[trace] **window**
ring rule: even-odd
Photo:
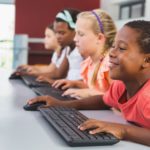
[[[125,19],[132,18],[136,18],[144,16],[145,6],[145,0],[135,0],[137,1],[133,1],[123,2],[119,4],[120,9],[119,12],[119,19]]]

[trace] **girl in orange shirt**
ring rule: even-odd
[[[116,28],[113,21],[109,15],[105,12],[103,10],[97,9],[98,10],[84,12],[80,13],[77,18],[76,27],[76,34],[74,39],[76,44],[76,46],[83,57],[84,56],[88,58],[82,62],[81,67],[81,74],[83,78],[83,81],[58,80],[54,82],[53,86],[56,87],[62,86],[62,89],[66,89],[71,87],[80,88],[78,89],[69,89],[65,91],[63,95],[69,95],[78,99],[91,96],[92,95],[96,95],[103,94],[108,90],[110,83],[108,63],[108,58],[107,53],[109,49],[112,45],[116,32]]]

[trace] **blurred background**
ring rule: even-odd
[[[67,8],[73,8],[78,9],[82,11],[87,10],[91,10],[96,8],[100,8],[106,10],[112,17],[115,21],[118,29],[125,23],[130,20],[137,19],[143,19],[150,20],[150,9],[147,7],[150,6],[150,0],[88,0],[84,1],[78,0],[0,0],[0,67],[10,69],[15,68],[21,64],[47,64],[50,62],[51,52],[45,50],[43,45],[44,31],[46,26],[53,22],[54,18],[58,11]]]

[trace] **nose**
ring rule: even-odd
[[[73,40],[76,42],[77,42],[77,35],[76,33]]]
[[[61,39],[61,35],[58,33],[56,33],[56,37],[58,41],[59,40]]]
[[[112,57],[116,57],[117,55],[117,48],[113,47],[111,47],[109,51],[109,56]]]

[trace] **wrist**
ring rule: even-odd
[[[121,125],[122,137],[122,139],[128,139],[128,134],[130,131],[129,132],[129,127],[125,125]]]

